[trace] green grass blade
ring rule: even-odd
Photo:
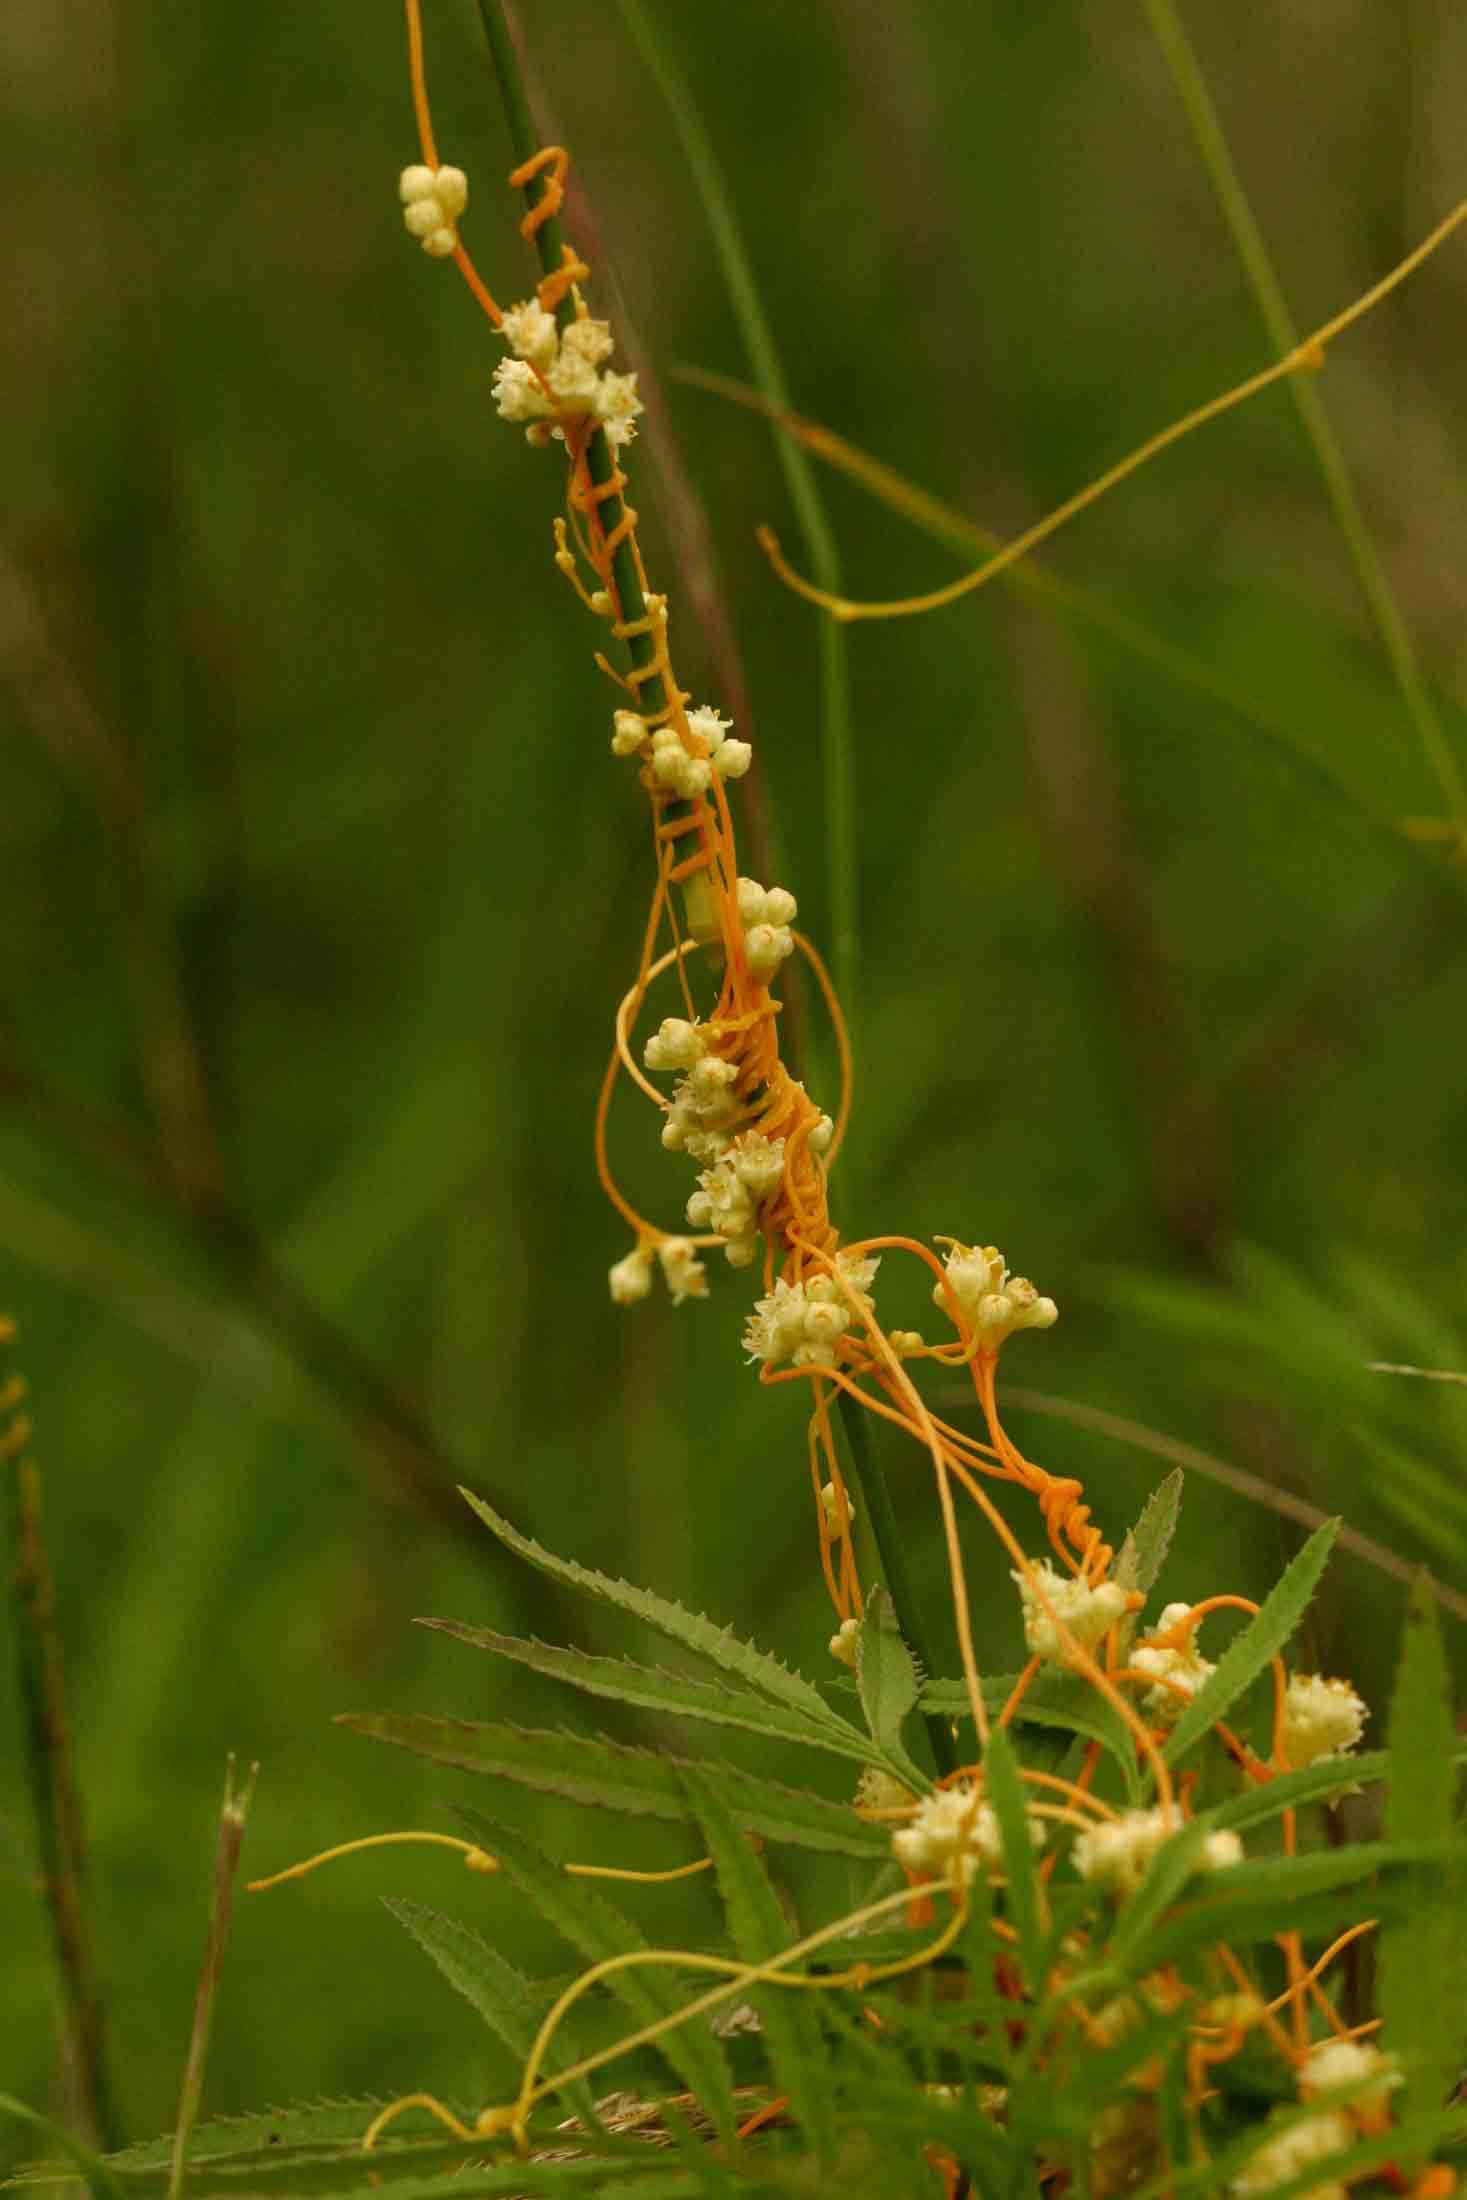
[[[1177,1528],[1183,1491],[1182,1470],[1174,1469],[1149,1497],[1133,1529],[1128,1531],[1118,1555],[1114,1576],[1120,1586],[1149,1594],[1160,1574]]]
[[[991,1731],[984,1754],[985,1795],[997,1818],[1003,1850],[1009,1920],[1017,1930],[1020,1959],[1031,1991],[1040,1993],[1044,1980],[1044,1941],[1038,1876],[1018,1760],[1007,1730],[996,1725]]]
[[[617,0],[622,19],[663,98],[694,181],[718,263],[758,389],[771,403],[787,407],[791,399],[781,360],[716,155],[689,88],[667,53],[642,0]],[[822,703],[822,752],[824,757],[829,910],[834,978],[854,1029],[858,1005],[859,935],[854,769],[848,660],[844,636],[835,622],[822,618],[817,627]],[[776,449],[815,579],[825,589],[839,594],[842,580],[839,552],[814,473],[803,452],[783,436],[776,438]]]
[[[1457,2082],[1467,2026],[1464,1998],[1463,1937],[1467,1927],[1467,1872],[1460,1858],[1445,1888],[1424,1882],[1407,1908],[1382,1934],[1380,1996],[1385,2042],[1401,2059],[1407,2113],[1439,2108]],[[1384,1825],[1390,1839],[1428,1842],[1446,1838],[1453,1830],[1456,1781],[1453,1759],[1456,1738],[1449,1676],[1436,1608],[1423,1578],[1409,1599],[1389,1722],[1391,1774]]]
[[[682,1776],[688,1798],[714,1866],[736,1954],[749,1963],[761,1963],[780,1952],[795,1937],[765,1872],[723,1796],[718,1775],[710,1771],[685,1770]],[[836,2150],[833,2075],[813,1996],[780,1988],[752,1989],[749,1998],[759,2013],[773,2086],[789,2097],[793,2113],[819,2160],[829,2162]]]
[[[1407,712],[1450,812],[1460,825],[1467,824],[1467,787],[1423,678],[1405,623],[1368,527],[1342,451],[1314,382],[1304,375],[1287,376],[1288,389],[1312,449],[1337,524],[1396,679]],[[1195,54],[1173,0],[1143,0],[1271,343],[1282,356],[1297,347],[1299,336]]]
[[[1324,1571],[1340,1524],[1330,1520],[1310,1537],[1241,1634],[1234,1639],[1176,1724],[1162,1752],[1169,1763],[1176,1762],[1211,1730],[1265,1669],[1296,1629]]]

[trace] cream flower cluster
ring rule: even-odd
[[[747,1132],[732,1140],[719,1160],[699,1173],[699,1189],[687,1200],[687,1219],[695,1229],[716,1231],[723,1238],[725,1256],[732,1266],[740,1268],[752,1265],[757,1253],[758,1209],[778,1187],[784,1170],[785,1139],[771,1140],[760,1132]]]
[[[1174,1726],[1193,1696],[1216,1669],[1214,1663],[1200,1655],[1193,1636],[1189,1634],[1184,1646],[1171,1646],[1161,1642],[1142,1641],[1129,1652],[1127,1662],[1132,1668],[1151,1677],[1157,1683],[1143,1693],[1140,1705],[1156,1726]],[[1164,1607],[1155,1633],[1163,1638],[1187,1620],[1191,1607],[1185,1603],[1175,1603]]]
[[[704,1048],[674,1087],[671,1104],[665,1117],[661,1135],[662,1146],[669,1151],[685,1151],[696,1161],[709,1165],[722,1158],[740,1109],[736,1091],[738,1072],[734,1063]]]
[[[650,761],[653,782],[686,801],[706,793],[713,780],[735,780],[746,775],[752,761],[751,744],[728,738],[732,724],[707,704],[685,713],[685,723],[697,746],[690,751],[676,727],[667,723],[651,729],[641,714],[621,708],[613,714],[612,754],[644,757]]]
[[[615,346],[608,323],[581,314],[562,330],[552,315],[533,298],[506,310],[500,328],[514,355],[500,361],[494,375],[494,396],[501,418],[526,425],[531,441],[540,442],[558,431],[551,424],[568,417],[591,417],[601,426],[610,445],[620,446],[633,439],[635,418],[643,411],[634,374],[616,374],[603,366]]]
[[[744,928],[746,953],[751,975],[766,982],[794,950],[792,926],[798,911],[796,898],[783,887],[765,888],[753,879],[740,877],[735,884],[739,917]]]
[[[794,1284],[778,1278],[772,1294],[758,1300],[746,1323],[743,1344],[750,1357],[772,1367],[786,1361],[795,1366],[834,1367],[838,1344],[859,1311],[871,1311],[869,1287],[879,1266],[879,1256],[858,1259],[841,1251],[835,1259],[843,1281],[821,1270]]]
[[[933,1303],[950,1314],[948,1289],[956,1299],[967,1323],[985,1346],[995,1350],[1009,1335],[1024,1329],[1046,1329],[1059,1318],[1055,1301],[1041,1295],[1027,1278],[1011,1276],[1001,1253],[993,1246],[971,1247],[955,1242],[949,1249],[945,1266],[946,1288],[941,1282],[933,1286]]]
[[[1300,1770],[1322,1759],[1347,1753],[1359,1743],[1368,1712],[1365,1704],[1348,1680],[1296,1674],[1289,1677],[1285,1695],[1282,1742],[1283,1754],[1290,1769]]]
[[[646,1298],[652,1288],[654,1261],[660,1267],[674,1304],[682,1304],[689,1298],[706,1298],[708,1290],[706,1271],[689,1239],[676,1236],[663,1237],[654,1248],[642,1242],[609,1269],[609,1284],[612,1300],[626,1306]]]
[[[456,222],[467,206],[468,188],[465,172],[453,166],[412,165],[403,170],[398,183],[405,227],[431,257],[444,258],[452,255],[459,243]]]
[[[1131,1811],[1089,1827],[1076,1838],[1070,1855],[1080,1877],[1121,1898],[1139,1887],[1154,1857],[1181,1828],[1174,1812],[1158,1807]],[[1210,1871],[1229,1867],[1242,1861],[1243,1849],[1238,1835],[1228,1830],[1208,1834],[1197,1859],[1197,1869]]]
[[[1027,1570],[1012,1571],[1021,1599],[1025,1637],[1030,1651],[1036,1656],[1068,1662],[1071,1654],[1061,1639],[1060,1626],[1085,1651],[1093,1648],[1128,1608],[1128,1593],[1112,1580],[1094,1585],[1080,1577],[1060,1574],[1048,1559],[1040,1559]]]
[[[1359,2089],[1349,2105],[1352,2109],[1369,2114],[1381,2109],[1389,2092],[1403,2082],[1393,2057],[1369,2041],[1332,2038],[1316,2043],[1309,2053],[1300,2078],[1311,2094],[1343,2088]]]
[[[1266,2143],[1232,2182],[1231,2191],[1239,2196],[1267,2195],[1281,2189],[1318,2162],[1340,2154],[1355,2142],[1356,2132],[1348,2117],[1339,2111],[1325,2111],[1297,2123]],[[1349,2200],[1347,2186],[1331,2178],[1309,2186],[1302,2200]]]
[[[905,1868],[968,1886],[981,1867],[1002,1868],[1002,1842],[996,1814],[970,1782],[960,1782],[924,1798],[910,1824],[892,1834],[892,1852]],[[1026,1822],[1030,1839],[1036,1849],[1043,1845],[1045,1834],[1042,1822],[1029,1813]]]

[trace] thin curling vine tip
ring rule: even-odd
[[[773,531],[764,524],[757,529],[758,542],[784,584],[841,623],[902,617],[940,609],[971,594],[1017,562],[1136,471],[1189,434],[1291,374],[1320,371],[1326,363],[1326,348],[1333,340],[1369,312],[1437,250],[1467,218],[1465,199],[1382,279],[1275,362],[1198,407],[1153,436],[1045,517],[968,573],[942,588],[903,599],[856,600],[825,591],[790,568]]]

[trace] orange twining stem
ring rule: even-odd
[[[440,165],[432,121],[425,74],[420,0],[405,0],[411,86],[419,144],[424,165],[436,170]],[[478,274],[465,248],[459,242],[453,253],[455,263],[475,299],[497,330],[503,318],[501,310]]]
[[[520,224],[521,233],[527,241],[533,241],[544,224],[558,214],[564,199],[564,182],[569,166],[569,156],[563,147],[550,145],[540,148],[534,155],[511,171],[507,180],[512,188],[523,190],[537,176],[543,177],[543,189],[536,203],[526,214]]]

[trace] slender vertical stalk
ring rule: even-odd
[[[787,379],[716,156],[689,90],[654,29],[642,0],[618,0],[621,16],[665,102],[698,191],[713,247],[759,391],[774,407],[793,409]],[[859,931],[854,771],[847,647],[843,631],[834,621],[821,620],[818,631],[831,959],[836,985],[853,1031],[859,1020]],[[808,562],[821,587],[837,595],[843,587],[838,550],[813,469],[802,447],[790,436],[778,434],[774,444],[804,540]]]
[[[234,1756],[228,1757],[215,1858],[214,1886],[208,1934],[195,2003],[194,2020],[184,2072],[170,2167],[167,2200],[181,2200],[184,2186],[188,2146],[201,2103],[216,1996],[231,1924],[234,1883],[245,1829],[259,1767],[252,1765],[242,1788],[236,1789]]]
[[[0,1315],[0,1471],[5,1471],[5,1500],[10,1519],[21,1692],[24,1709],[29,1780],[42,1857],[42,1880],[60,1976],[68,2061],[87,2133],[105,2151],[119,2143],[107,2071],[101,1996],[84,1903],[85,1844],[75,1772],[52,1576],[44,1534],[40,1473],[30,1450],[31,1423],[24,1411],[25,1384],[9,1365],[15,1323]]]
[[[1467,785],[1425,683],[1402,614],[1372,538],[1342,451],[1316,387],[1305,375],[1287,377],[1289,392],[1312,448],[1336,520],[1410,718],[1445,801],[1457,823],[1467,828]],[[1282,356],[1297,348],[1299,335],[1231,153],[1198,60],[1173,0],[1143,1],[1269,338]]]
[[[867,1518],[877,1548],[900,1633],[930,1678],[936,1670],[920,1607],[907,1572],[904,1548],[884,1472],[877,1456],[864,1410],[842,1389],[839,1398],[839,1410],[856,1481],[864,1499]],[[955,1771],[958,1760],[950,1726],[944,1718],[930,1713],[924,1720],[935,1764],[941,1775]]]

